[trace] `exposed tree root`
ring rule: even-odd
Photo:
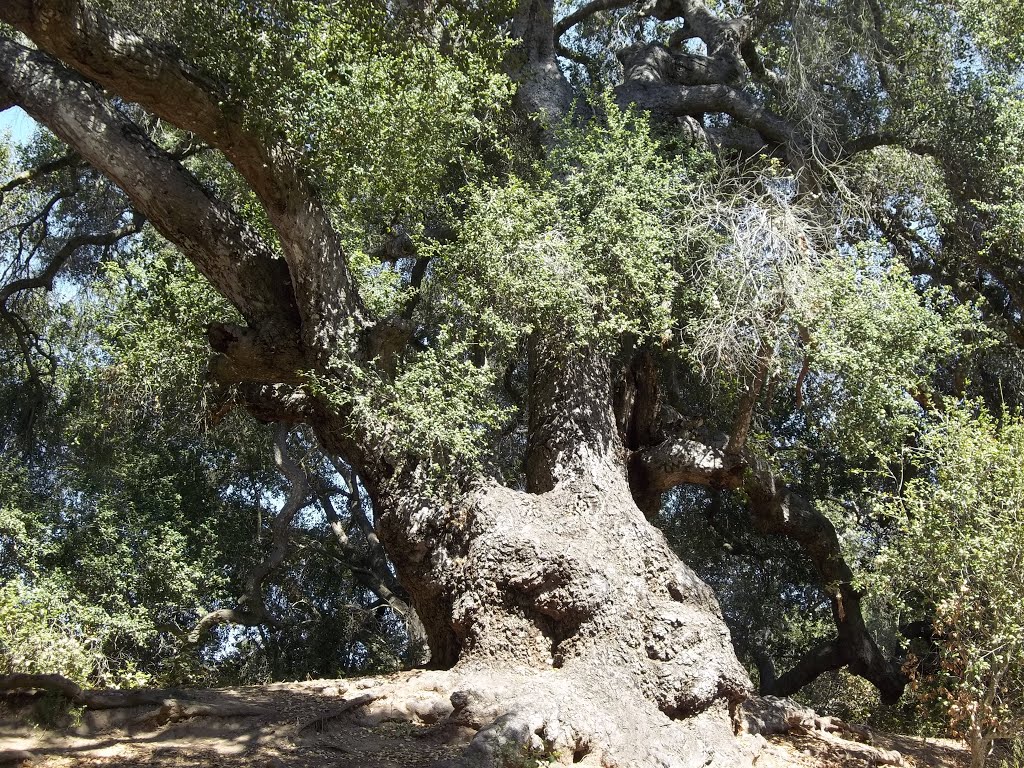
[[[15,673],[0,678],[0,691],[19,691],[42,690],[61,695],[72,704],[94,710],[124,709],[143,706],[156,706],[156,710],[145,714],[135,721],[137,725],[148,724],[160,725],[194,717],[246,717],[267,715],[266,709],[245,704],[226,702],[211,703],[195,701],[172,695],[170,691],[152,690],[85,690],[72,681],[60,675],[54,674],[41,675],[37,674]]]
[[[262,716],[268,714],[267,709],[241,704],[221,703],[213,704],[177,699],[166,699],[156,712],[145,715],[139,719],[137,723],[149,723],[160,725],[196,717],[249,717]]]
[[[879,733],[818,714],[785,698],[753,697],[731,714],[724,699],[699,714],[673,720],[610,667],[585,675],[570,671],[475,667],[446,671],[423,671],[349,681],[314,681],[221,691],[162,691],[112,692],[130,709],[142,702],[161,701],[156,712],[133,720],[134,711],[114,712],[85,732],[103,737],[31,731],[3,746],[27,754],[61,756],[63,742],[69,754],[87,760],[92,749],[118,752],[126,765],[204,764],[213,749],[222,755],[224,766],[312,765],[325,758],[341,768],[515,768],[568,765],[608,768],[661,768],[689,766],[796,768],[838,765],[858,767],[907,764],[903,755],[914,756],[909,764],[958,765],[967,751]],[[75,694],[75,687],[60,677],[22,676],[0,680],[4,690],[40,689]],[[160,762],[159,754],[173,744],[175,761]],[[109,695],[101,700],[107,706],[116,699]],[[195,724],[174,724],[195,717]],[[221,723],[202,722],[215,716]],[[83,692],[87,699],[100,692]]]
[[[888,750],[874,745],[870,730],[865,726],[847,723],[837,718],[817,715],[814,711],[787,698],[771,696],[753,697],[744,703],[739,720],[740,730],[749,734],[758,734],[764,736],[801,732],[819,735],[823,738],[833,734],[840,736],[848,745],[852,741],[859,744],[854,750],[871,766],[887,765],[904,766],[903,755],[898,750]]]
[[[743,739],[735,736],[726,702],[720,701],[703,712],[680,720],[672,720],[646,698],[627,677],[617,679],[613,671],[603,670],[585,678],[559,670],[516,673],[476,670],[455,675],[459,688],[450,695],[453,708],[447,720],[478,730],[460,759],[448,764],[453,768],[513,768],[533,760],[555,765],[568,764],[599,765],[609,768],[682,768],[690,766],[749,766],[755,754]]]
[[[110,709],[152,705],[162,706],[169,696],[167,691],[141,690],[85,690],[69,679],[57,674],[41,674],[13,673],[0,678],[0,691],[14,691],[43,690],[61,695],[73,704],[91,709]]]
[[[328,722],[349,713],[353,710],[366,705],[381,698],[381,694],[369,693],[350,699],[330,712],[321,714],[298,725],[295,729],[295,733],[300,733],[308,729],[312,729],[316,731],[322,731]]]

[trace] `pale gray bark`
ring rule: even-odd
[[[463,671],[521,668],[574,681],[588,691],[598,688],[620,691],[625,700],[652,703],[656,709],[641,715],[642,705],[621,717],[633,724],[656,722],[656,713],[680,720],[701,716],[728,726],[729,713],[750,691],[748,676],[737,661],[715,595],[676,556],[633,501],[628,482],[623,447],[611,406],[611,371],[606,361],[582,348],[566,353],[553,339],[534,338],[531,356],[529,493],[484,481],[463,496],[441,505],[407,491],[414,478],[398,478],[374,489],[379,531],[427,629],[435,663],[455,663]],[[470,754],[487,766],[491,749],[529,720],[531,709],[526,705],[482,730]],[[581,711],[580,719],[567,718],[581,728],[587,722]],[[724,757],[729,746],[717,743]],[[712,762],[719,758],[696,752]]]
[[[510,58],[509,66],[517,83],[516,101],[523,115],[540,117],[545,126],[556,124],[568,111],[574,95],[558,63],[553,15],[553,0],[519,0],[512,22],[512,36],[517,42]]]
[[[274,336],[294,333],[292,302],[287,290],[287,275],[266,245],[230,208],[212,197],[170,154],[157,146],[109,104],[96,87],[42,52],[32,50],[0,36],[0,84],[16,97],[20,105],[124,190],[138,210],[191,259],[212,285],[258,328],[274,329]]]

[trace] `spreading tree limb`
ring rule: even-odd
[[[761,691],[777,695],[791,695],[823,672],[845,666],[877,687],[885,701],[894,701],[899,698],[907,682],[898,665],[886,659],[867,630],[861,608],[862,593],[853,586],[853,573],[843,556],[835,528],[826,516],[814,509],[810,503],[774,475],[767,463],[748,450],[738,453],[730,451],[727,440],[718,447],[687,437],[678,439],[672,438],[634,454],[632,471],[637,478],[661,492],[683,484],[743,491],[754,528],[763,533],[784,536],[797,542],[810,560],[830,601],[837,634],[834,639],[813,651],[792,670],[778,677],[771,689]]]
[[[287,425],[281,424],[275,429],[273,454],[274,463],[289,485],[283,506],[271,522],[271,549],[267,557],[250,570],[246,577],[244,589],[238,600],[239,609],[220,609],[206,613],[189,633],[186,646],[198,644],[208,630],[221,623],[234,623],[246,626],[281,626],[283,621],[267,608],[263,593],[265,579],[284,562],[290,551],[290,527],[297,513],[307,505],[310,494],[310,487],[305,473],[299,465],[289,454],[287,444],[289,429]]]
[[[369,322],[349,272],[342,243],[324,206],[288,149],[247,128],[240,107],[229,107],[221,87],[212,77],[167,52],[165,47],[121,27],[85,0],[12,0],[0,7],[0,18],[28,36],[41,49],[61,59],[97,83],[222,151],[245,179],[261,202],[277,233],[287,264],[294,297],[278,296],[277,313],[296,308],[301,319],[304,343],[324,361],[345,338],[351,325],[360,327]],[[25,109],[78,150],[82,138],[50,126],[53,115],[36,114],[24,104]],[[115,179],[129,195],[139,194],[123,182],[134,181],[136,186],[143,180],[122,178]],[[86,156],[92,164],[111,175],[95,156]],[[289,278],[278,277],[276,285],[288,288]],[[180,238],[164,233],[173,242],[182,245]],[[251,253],[250,247],[237,252]]]
[[[559,20],[555,25],[554,30],[555,38],[559,39],[573,27],[581,23],[595,14],[604,11],[625,8],[635,4],[639,0],[593,0],[575,11]]]
[[[108,102],[99,89],[43,52],[30,49],[7,38],[0,38],[0,86],[12,93],[23,108],[78,151],[85,160],[109,177],[127,194],[137,208],[165,237],[177,244],[222,295],[232,302],[254,327],[273,327],[282,337],[294,333],[294,308],[283,266],[257,234],[227,205],[213,197],[172,155],[159,147]]]

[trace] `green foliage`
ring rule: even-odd
[[[455,463],[479,466],[509,414],[509,405],[497,386],[506,369],[521,352],[521,341],[537,328],[556,329],[566,345],[589,344],[610,349],[621,335],[662,339],[672,331],[674,303],[680,290],[680,268],[689,251],[680,241],[687,194],[708,159],[698,155],[675,157],[666,152],[643,117],[619,110],[607,95],[596,102],[600,115],[582,127],[569,120],[559,130],[558,148],[522,174],[473,186],[465,192],[465,213],[452,243],[420,242],[421,255],[431,259],[430,279],[416,317],[428,325],[420,350],[407,354],[392,373],[383,359],[380,369],[368,371],[338,360],[346,384],[312,379],[309,386],[366,424],[377,437],[415,457],[432,459],[434,469]],[[387,314],[396,312],[410,294],[397,271],[360,263],[373,279],[362,286],[375,308]]]
[[[559,328],[569,344],[605,344],[622,334],[659,338],[673,328],[672,310],[680,280],[680,236],[685,198],[705,161],[700,155],[667,156],[642,115],[617,108],[608,95],[594,100],[599,115],[581,127],[570,121],[559,129],[556,148],[528,173],[472,188],[457,242],[437,249],[430,298],[436,311],[459,317],[467,315],[478,336],[508,347],[535,328]]]
[[[827,595],[816,584],[808,562],[792,541],[763,537],[751,529],[746,510],[738,500],[726,494],[684,487],[673,492],[664,504],[659,523],[673,549],[715,591],[741,661],[745,663],[754,680],[758,680],[758,656],[770,658],[778,671],[786,670],[833,630]]]
[[[209,346],[205,334],[207,324],[216,319],[222,322],[240,321],[227,302],[213,292],[191,264],[152,231],[147,230],[123,260],[104,262],[102,279],[98,283],[94,312],[100,346],[98,364],[104,368],[106,396],[121,401],[122,407],[113,408],[109,414],[115,418],[138,408],[151,409],[156,416],[166,408],[172,408],[172,417],[198,419],[202,377],[209,355]],[[191,432],[199,425],[194,421]]]
[[[1011,276],[1024,253],[1024,203],[1021,199],[1020,190],[1024,181],[1024,96],[1016,89],[999,89],[997,96],[999,106],[994,128],[994,135],[987,139],[985,149],[990,159],[991,177],[986,180],[990,189],[980,192],[977,204],[992,217],[992,222],[985,235],[987,250],[984,256],[1002,270],[1008,270]]]
[[[799,692],[794,698],[804,704],[811,707],[821,714],[836,717],[848,723],[870,723],[878,728],[877,717],[881,708],[877,691],[871,683],[842,669],[823,674]]]
[[[429,471],[435,473],[430,482],[435,484],[453,465],[470,467],[479,466],[489,437],[503,424],[507,416],[506,410],[493,394],[500,371],[492,365],[476,362],[479,349],[466,343],[448,329],[442,328],[426,349],[410,358],[393,377],[379,369],[367,371],[341,359],[334,361],[347,372],[344,388],[333,379],[323,380],[310,373],[307,385],[313,393],[326,398],[337,409],[348,413],[380,441],[413,457],[429,460]]]
[[[7,368],[21,358],[5,358],[0,400],[5,415],[31,409],[27,419],[6,419],[0,481],[5,496],[0,512],[0,574],[3,578],[4,664],[8,671],[58,672],[86,685],[131,685],[174,681],[175,637],[168,631],[223,594],[235,567],[220,535],[243,521],[240,494],[218,488],[234,458],[198,437],[200,370],[207,355],[201,327],[222,305],[190,270],[174,274],[170,265],[180,258],[155,249],[150,235],[125,268],[109,263],[105,279],[94,293],[79,292],[68,286],[31,320],[61,364],[49,380],[38,382],[34,398],[26,403],[18,375]]]
[[[879,557],[880,581],[876,587],[886,593],[891,588],[894,599],[911,617],[931,619],[938,642],[937,663],[929,665],[919,657],[914,690],[921,701],[937,707],[947,718],[952,731],[967,737],[976,756],[984,755],[992,739],[1018,736],[1024,727],[1024,625],[1019,607],[1024,603],[1024,581],[1019,563],[1024,562],[1024,420],[1020,413],[1002,413],[997,419],[971,402],[950,409],[922,435],[916,458],[922,465],[920,473],[903,487],[901,496],[886,499],[887,507],[901,522],[906,532]]]
[[[538,330],[609,356],[640,346],[666,351],[665,399],[725,427],[767,358],[751,441],[834,522],[850,560],[870,560],[882,546],[877,591],[895,598],[869,618],[880,626],[911,609],[935,618],[943,643],[938,671],[920,667],[919,687],[965,732],[1020,719],[1011,694],[986,701],[984,690],[1019,691],[1020,629],[1005,606],[1021,598],[1019,580],[998,576],[1019,559],[1020,419],[949,410],[941,424],[925,428],[926,418],[974,385],[994,403],[1005,380],[1020,398],[1019,354],[994,359],[981,319],[1013,324],[1024,238],[1024,101],[1020,97],[1020,4],[987,0],[875,2],[718,4],[761,30],[751,48],[779,78],[752,77],[735,88],[794,124],[805,140],[780,149],[793,168],[777,160],[724,164],[638,112],[619,109],[610,93],[594,96],[529,152],[522,151],[522,127],[510,114],[508,0],[432,4],[310,0],[104,0],[97,4],[189,59],[189,72],[267,148],[267,161],[294,165],[319,193],[344,238],[361,297],[374,315],[400,320],[402,338],[369,366],[341,357],[307,385],[371,438],[365,449],[397,448],[432,475],[497,463],[500,442],[522,440],[515,421],[525,339]],[[338,561],[316,506],[300,514],[301,552],[275,573],[266,593],[276,612],[303,617],[285,628],[223,631],[204,645],[192,670],[170,659],[180,631],[208,608],[233,605],[247,569],[262,558],[270,516],[285,489],[267,463],[267,431],[233,416],[216,432],[204,431],[205,324],[238,318],[167,245],[150,230],[121,248],[75,254],[54,294],[24,293],[10,302],[40,340],[27,356],[7,323],[0,330],[0,449],[0,645],[6,670],[59,671],[90,685],[186,679],[216,657],[225,676],[238,681],[396,667],[402,632]],[[753,536],[739,501],[701,492],[675,494],[663,521],[674,544],[716,589],[745,661],[759,649],[788,665],[834,629],[828,602],[798,549]],[[7,193],[0,211],[0,244],[7,280],[33,272],[72,228],[103,229],[124,211],[124,196],[76,170]],[[612,50],[676,27],[630,8],[595,15],[560,40],[596,56],[596,65],[575,67],[574,78],[597,88],[620,73]],[[257,197],[223,156],[203,150],[185,163],[273,245],[277,238]],[[859,718],[880,711],[858,681],[835,675],[807,694],[841,716]],[[64,151],[45,134],[21,152],[0,148],[4,178]],[[883,148],[835,165],[849,140],[876,133],[901,136],[912,150]],[[51,227],[16,225],[66,186]],[[891,493],[884,520],[856,506],[878,488]],[[752,129],[709,113],[700,119],[715,136]],[[175,129],[141,120],[164,147],[184,139]],[[377,248],[387,236],[406,236],[411,247],[396,257]],[[300,438],[308,468],[333,482],[333,469],[313,465],[311,440]],[[902,455],[911,472],[881,472]],[[37,376],[46,351],[59,363]],[[411,275],[430,260],[421,286]]]
[[[360,237],[368,223],[381,228],[418,222],[436,213],[442,187],[470,176],[479,165],[478,147],[494,142],[495,116],[504,109],[512,88],[497,66],[507,44],[492,34],[487,6],[470,13],[448,4],[427,22],[372,0],[338,3],[310,0],[170,3],[162,0],[131,4],[108,0],[108,8],[137,27],[177,45],[219,84],[225,106],[241,115],[251,128],[294,152],[325,194],[343,230]],[[440,44],[442,30],[447,46]]]
[[[61,674],[83,686],[133,687],[154,682],[151,674],[139,669],[129,653],[122,655],[117,651],[128,645],[143,645],[152,641],[156,633],[143,607],[117,613],[76,597],[71,586],[55,577],[30,585],[14,579],[0,587],[0,670],[3,674],[17,672]]]
[[[954,301],[948,292],[935,289],[919,291],[902,264],[879,260],[878,250],[867,248],[854,260],[838,257],[829,259],[817,269],[806,292],[798,298],[800,323],[807,331],[807,353],[812,375],[808,382],[809,415],[815,428],[823,431],[851,459],[897,454],[904,439],[915,430],[921,415],[920,401],[928,398],[932,380],[940,367],[970,354],[985,338],[974,308]]]
[[[965,25],[972,33],[974,42],[986,52],[997,60],[1013,65],[1024,63],[1024,50],[1021,45],[1024,38],[1024,5],[1018,0],[1010,0],[1003,2],[993,2],[993,0],[961,0],[958,4]]]
[[[944,225],[948,225],[954,219],[954,205],[938,160],[932,157],[921,157],[898,147],[881,147],[873,151],[859,155],[845,172],[848,176],[847,181],[862,201],[880,209],[900,211],[925,243],[936,238]]]

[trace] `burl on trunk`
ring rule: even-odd
[[[751,688],[748,677],[736,658],[714,594],[669,548],[662,534],[648,522],[632,498],[627,478],[625,451],[612,409],[612,377],[607,359],[587,349],[534,340],[530,354],[529,437],[526,490],[507,488],[492,481],[476,483],[460,497],[443,503],[414,493],[414,477],[396,478],[377,491],[380,529],[428,632],[435,665],[452,665],[466,675],[470,691],[458,698],[456,716],[483,726],[466,757],[467,765],[503,765],[510,749],[636,766],[731,765],[742,764],[730,717]]]

